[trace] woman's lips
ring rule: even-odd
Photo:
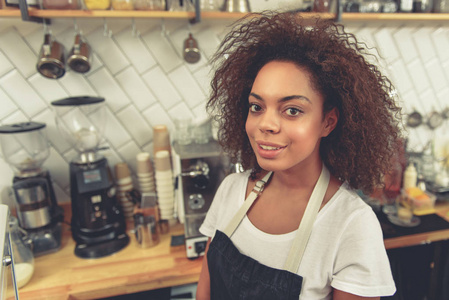
[[[258,147],[257,146],[258,153],[262,158],[266,158],[271,159],[276,157],[281,152],[282,152],[285,147],[286,146],[282,146],[270,143],[259,143],[260,142],[257,143]]]

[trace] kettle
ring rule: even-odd
[[[57,79],[61,77],[65,74],[64,46],[60,43],[52,39],[51,34],[47,33],[44,37],[44,42],[41,49],[38,61],[36,66],[39,73],[48,78],[53,79]]]

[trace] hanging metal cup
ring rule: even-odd
[[[191,63],[195,63],[199,61],[201,56],[200,53],[197,42],[193,37],[191,33],[189,33],[189,37],[184,41],[184,50],[183,55],[186,62]]]
[[[62,77],[65,73],[64,46],[58,42],[52,39],[51,34],[47,33],[44,37],[44,42],[41,49],[38,61],[36,66],[39,73],[48,78],[55,79]]]
[[[88,72],[91,68],[91,51],[90,47],[82,38],[80,34],[76,34],[75,39],[74,45],[72,48],[68,57],[67,62],[70,68],[74,71],[80,73],[84,73]]]

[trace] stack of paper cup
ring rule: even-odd
[[[154,154],[155,156],[158,151],[163,151],[165,150],[169,152],[169,155],[171,155],[171,149],[170,138],[168,130],[166,126],[164,125],[158,125],[153,127],[153,142]]]
[[[154,180],[154,171],[150,157],[150,154],[146,152],[138,153],[136,157],[137,161],[137,175],[139,187],[141,193],[148,193],[155,192],[156,188]]]
[[[173,173],[171,168],[170,153],[165,150],[156,152],[155,157],[155,166],[156,188],[157,192],[160,215],[161,219],[169,220],[169,222],[174,221],[174,192]]]
[[[130,200],[129,194],[133,189],[133,183],[130,175],[130,171],[126,163],[122,162],[115,165],[115,172],[117,181],[118,195],[118,199],[122,208],[122,210],[126,219],[132,220],[133,216],[134,204]]]

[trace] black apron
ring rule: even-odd
[[[252,258],[241,253],[232,242],[230,238],[251,206],[262,191],[265,184],[271,175],[271,171],[262,180],[257,182],[255,187],[224,231],[217,230],[208,250],[207,256],[210,278],[211,300],[264,300],[287,299],[298,300],[301,290],[303,277],[296,274],[315,219],[327,189],[330,175],[324,164],[319,180],[315,186],[294,240],[283,269],[276,269],[262,264]]]

